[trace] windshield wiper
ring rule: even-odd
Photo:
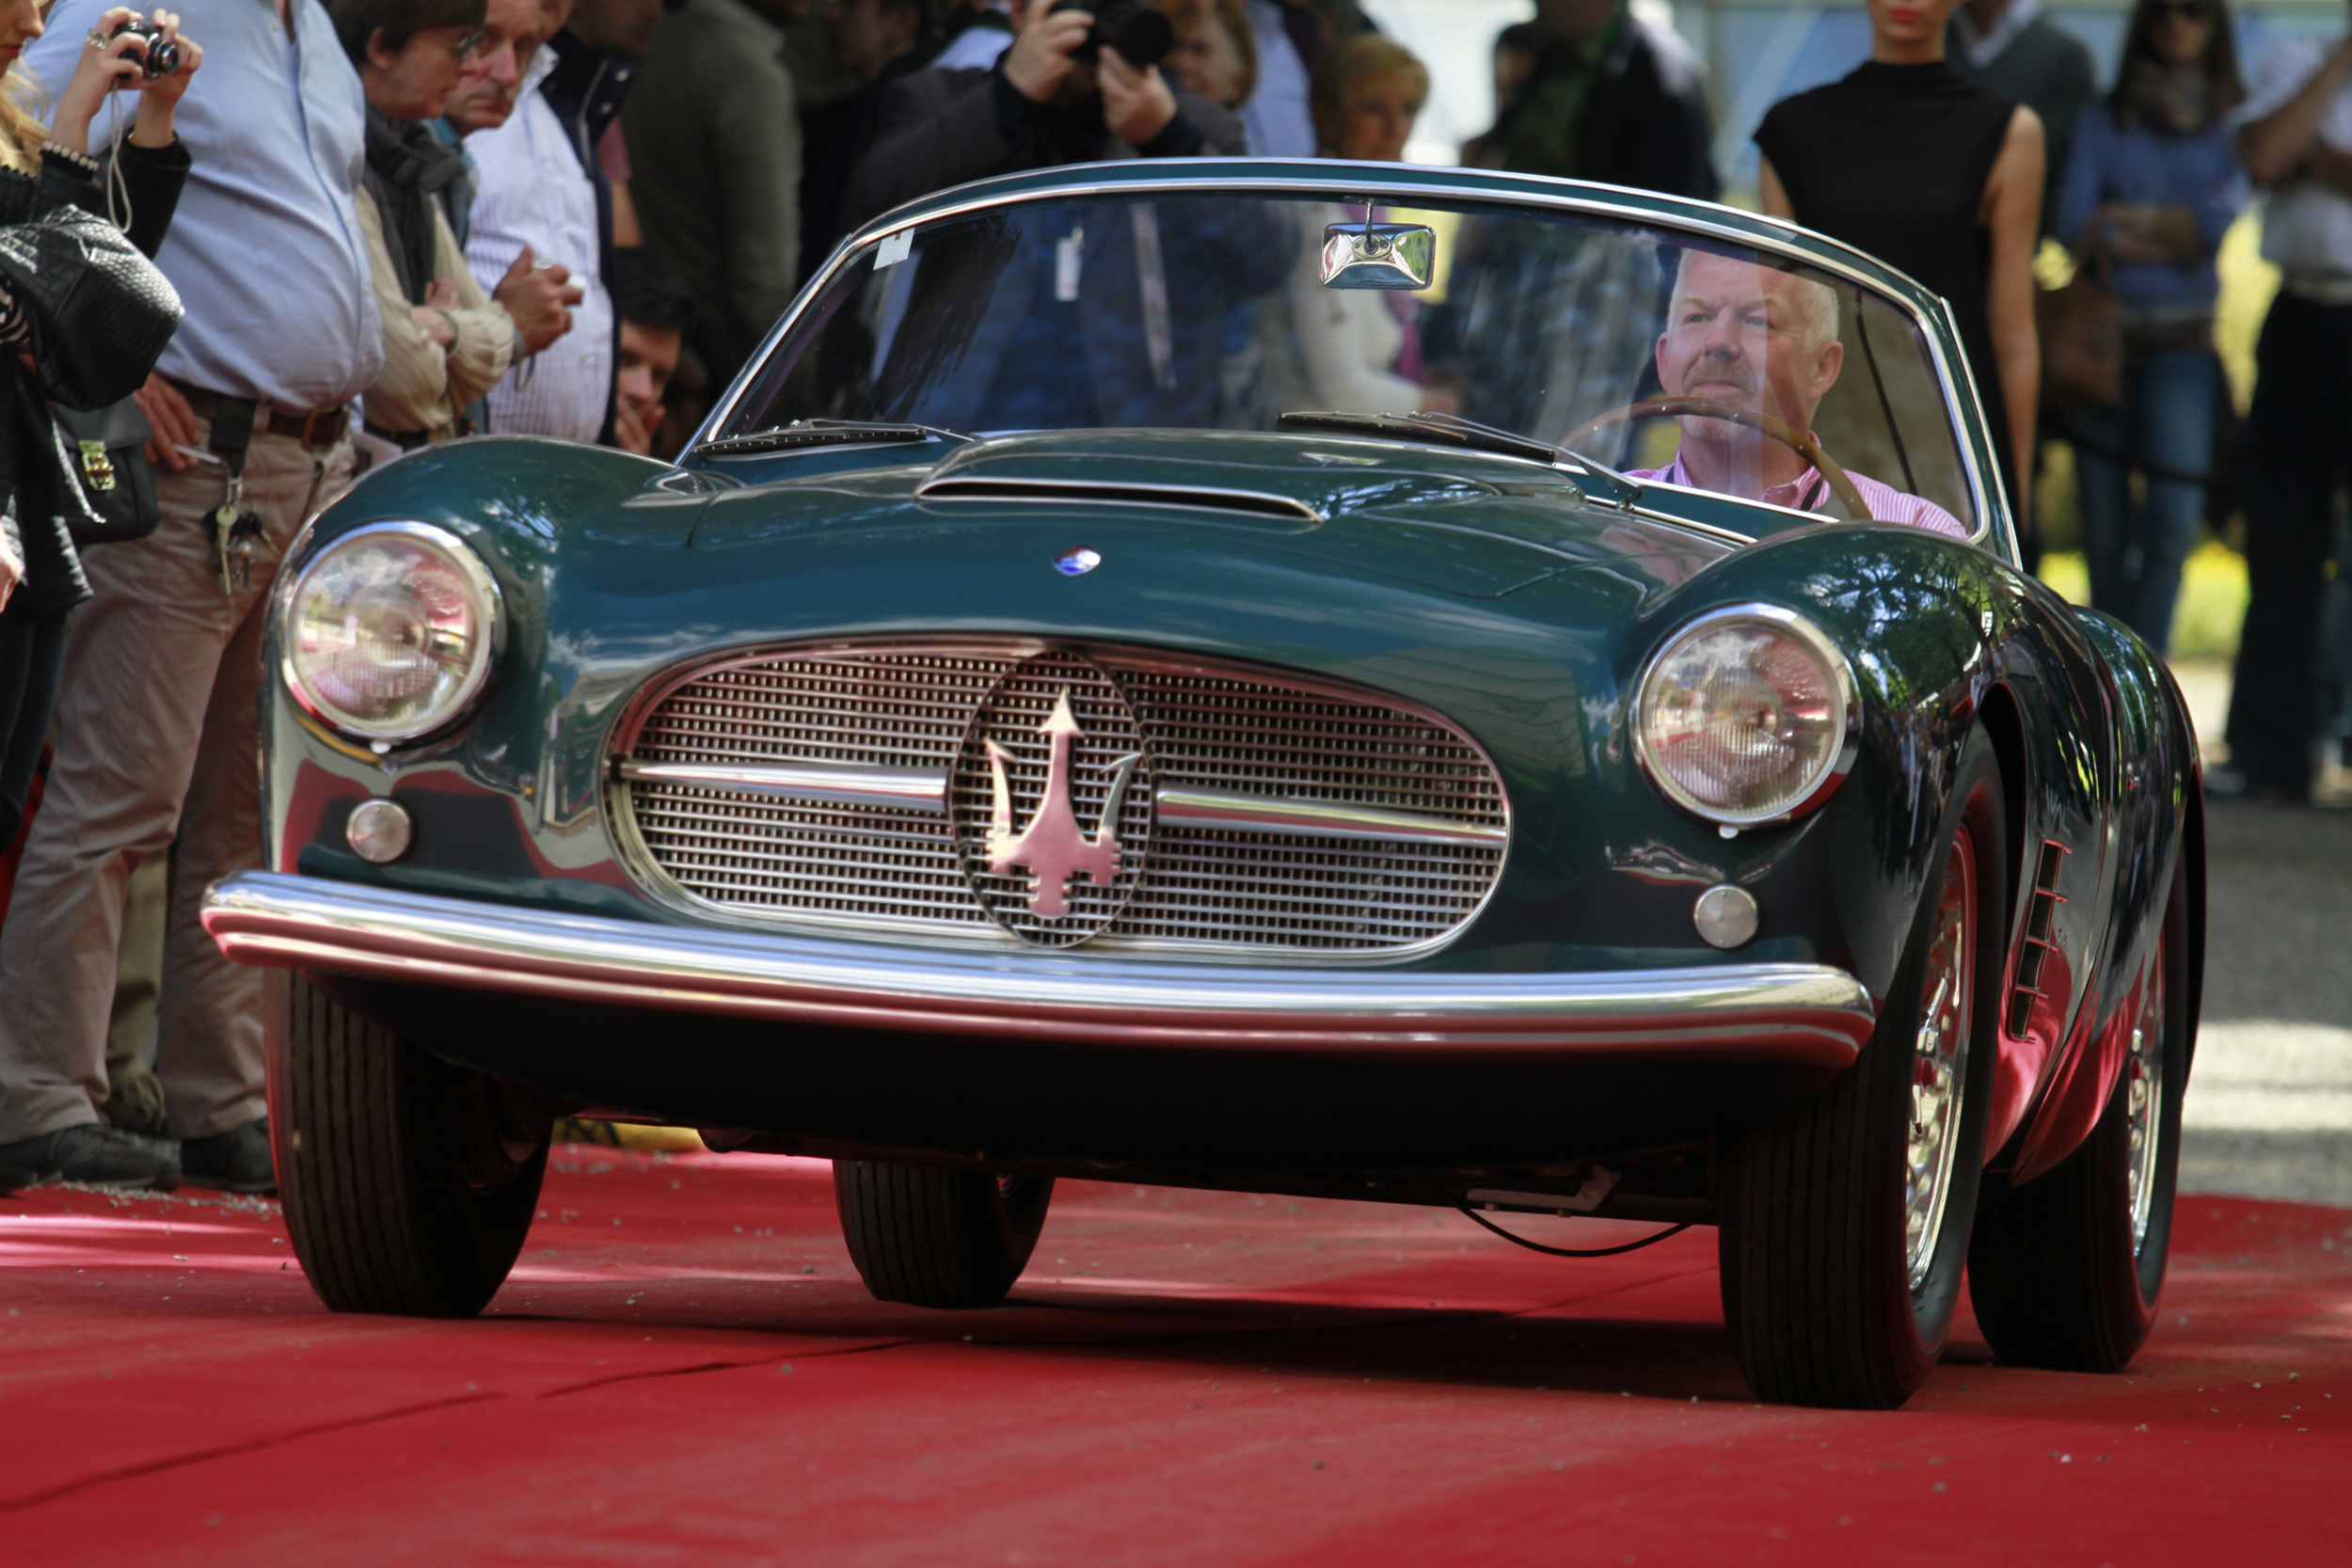
[[[1616,491],[1614,499],[1618,505],[1630,509],[1641,494],[1643,483],[1581,452],[1565,447],[1558,450],[1589,474],[1597,476],[1608,482]]]
[[[825,419],[797,420],[767,430],[716,438],[699,444],[693,451],[722,453],[779,451],[796,448],[862,443],[890,443],[935,440],[971,441],[976,437],[955,431],[919,423]]]
[[[1551,464],[1557,456],[1557,449],[1534,439],[1444,414],[1371,414],[1343,411],[1296,411],[1279,414],[1278,426],[1284,429],[1343,432],[1375,432],[1409,440],[1433,441],[1467,449],[1490,451]]]

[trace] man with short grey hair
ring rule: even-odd
[[[1683,436],[1675,461],[1666,468],[1637,470],[1630,476],[1726,494],[1805,512],[1820,511],[1831,501],[1833,480],[1795,442],[1811,442],[1813,416],[1843,369],[1838,297],[1829,286],[1798,274],[1706,251],[1685,250],[1677,269],[1664,329],[1658,339],[1654,362],[1666,397],[1717,405],[1748,417],[1742,420],[1689,411],[1677,416]],[[1968,532],[1959,520],[1932,502],[1850,470],[1844,475],[1867,510],[1866,520],[1901,523],[1962,538]],[[1765,431],[1774,425],[1794,439],[1787,442]]]

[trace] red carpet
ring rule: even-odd
[[[1116,1564],[1665,1563],[2345,1564],[2352,1549],[2352,1212],[2241,1200],[2185,1199],[2162,1327],[2129,1374],[2109,1379],[1995,1369],[1966,1323],[1944,1368],[1902,1413],[1851,1416],[1760,1407],[1747,1401],[1720,1325],[1708,1230],[1619,1259],[1565,1263],[1516,1250],[1447,1212],[1065,1183],[1013,1307],[947,1316],[870,1303],[847,1263],[822,1164],[752,1157],[653,1158],[565,1147],[517,1277],[476,1323],[330,1317],[309,1295],[272,1205],[42,1191],[0,1201],[0,1562],[33,1564],[548,1563]],[[1629,1238],[1645,1227],[1583,1225],[1573,1245]]]

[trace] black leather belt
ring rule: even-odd
[[[339,445],[349,432],[349,405],[342,404],[301,410],[288,410],[267,401],[234,397],[207,390],[174,380],[171,384],[182,392],[193,412],[209,421],[218,423],[225,410],[239,419],[250,411],[252,436],[274,433],[294,440],[307,450],[316,451]]]

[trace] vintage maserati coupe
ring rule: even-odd
[[[204,923],[231,959],[270,968],[272,1131],[292,1239],[318,1293],[340,1310],[471,1314],[505,1278],[534,1213],[554,1117],[574,1111],[698,1128],[712,1148],[830,1156],[850,1253],[875,1296],[944,1308],[994,1305],[1016,1286],[1060,1175],[1437,1206],[1510,1232],[1546,1214],[1716,1227],[1731,1344],[1761,1397],[1893,1406],[1930,1375],[1967,1270],[1978,1322],[2002,1357],[2059,1368],[2120,1369],[2145,1337],[2163,1274],[2202,958],[2201,797],[2191,729],[2167,671],[2130,632],[2026,578],[1949,316],[1917,284],[1834,242],[1732,210],[1560,181],[1388,166],[1174,160],[1025,174],[941,193],[868,225],[815,277],[675,465],[564,443],[491,437],[426,450],[373,474],[319,516],[292,553],[274,604],[263,764],[266,867],[213,888]]]

